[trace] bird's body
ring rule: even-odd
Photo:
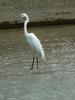
[[[39,40],[33,33],[29,33],[27,38],[26,39],[27,42],[31,48],[36,57],[41,57],[43,60],[45,56],[44,54],[44,51],[41,44]]]
[[[26,17],[26,21],[24,23],[24,32],[27,43],[28,43],[32,50],[34,55],[33,56],[33,60],[31,69],[33,69],[34,61],[36,56],[37,62],[37,70],[38,68],[38,59],[39,57],[43,59],[44,61],[45,59],[45,55],[44,50],[40,41],[38,38],[39,37],[35,37],[37,36],[33,33],[28,33],[27,30],[27,23],[29,22],[29,18],[27,14],[24,13],[22,14],[21,15],[22,18]]]

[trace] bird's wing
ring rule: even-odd
[[[44,55],[44,51],[41,44],[40,40],[32,33],[31,34],[30,32],[29,37],[27,41],[34,52],[35,52],[42,56]]]

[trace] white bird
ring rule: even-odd
[[[34,61],[36,57],[37,63],[37,70],[38,68],[38,57],[41,57],[45,62],[45,55],[44,50],[40,41],[35,35],[34,33],[28,33],[27,30],[27,23],[29,22],[29,18],[27,14],[26,13],[22,13],[21,16],[21,18],[26,18],[26,20],[24,22],[24,34],[27,42],[31,48],[33,52],[33,59],[31,68],[33,71]]]

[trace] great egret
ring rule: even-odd
[[[44,61],[45,59],[45,55],[44,50],[40,41],[35,35],[34,33],[28,33],[27,30],[27,23],[29,22],[29,18],[27,14],[26,13],[22,13],[20,17],[22,18],[26,18],[26,20],[24,22],[24,34],[27,42],[31,48],[33,52],[33,59],[31,68],[33,71],[34,61],[36,57],[37,63],[37,70],[38,68],[38,57],[41,57]]]

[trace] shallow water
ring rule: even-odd
[[[31,32],[31,31],[35,33],[40,39],[43,45],[45,52],[47,61],[48,62],[44,64],[40,59],[39,62],[39,69],[37,72],[36,66],[36,62],[33,71],[30,70],[32,59],[32,53],[28,45],[26,44],[23,32],[23,29],[16,29],[0,30],[0,100],[74,100],[75,98],[75,25],[58,25],[56,26],[52,26],[36,27],[32,27],[28,28],[28,31]]]

